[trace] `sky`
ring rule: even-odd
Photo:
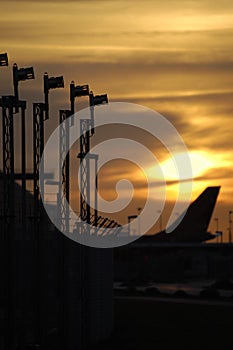
[[[1,12],[0,31],[0,52],[8,52],[10,63],[8,68],[1,69],[0,82],[0,94],[12,93],[11,66],[16,61],[19,67],[34,66],[36,81],[23,83],[20,87],[20,97],[28,100],[28,114],[31,115],[31,103],[43,99],[42,88],[42,78],[45,71],[51,76],[64,75],[66,86],[64,90],[50,93],[52,119],[48,123],[47,138],[53,129],[58,109],[69,108],[69,84],[73,79],[76,84],[89,84],[96,93],[108,93],[110,101],[130,102],[142,105],[157,111],[166,117],[177,129],[190,151],[194,167],[194,183],[193,198],[197,197],[207,186],[221,185],[221,190],[210,227],[212,232],[216,230],[216,222],[215,218],[219,218],[219,229],[224,232],[224,240],[228,240],[228,212],[233,209],[233,181],[233,155],[231,122],[233,110],[233,58],[232,54],[233,36],[233,4],[231,0],[212,1],[208,0],[144,0],[107,0],[69,1],[53,0],[23,1],[0,1]],[[127,215],[137,213],[137,208],[143,206],[145,199],[146,187],[143,179],[134,165],[114,163],[119,170],[117,177],[114,166],[110,164],[103,169],[104,180],[99,189],[106,198],[114,197],[114,181],[123,176],[133,178],[136,188],[134,201],[125,211],[123,221],[127,219]],[[165,152],[147,136],[147,141],[170,175],[168,187],[168,206],[162,221],[166,221],[170,209],[175,198],[176,189],[168,165],[169,161]],[[84,98],[76,108],[82,108],[86,103]],[[155,228],[159,229],[159,222]]]

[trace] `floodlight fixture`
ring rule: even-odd
[[[75,84],[73,80],[70,85],[70,98],[71,102],[76,97],[88,96],[89,94],[89,85],[85,84],[86,85],[79,85],[75,86]]]
[[[108,103],[108,98],[107,94],[98,95],[94,95],[93,91],[90,91],[89,96],[89,101],[91,116],[91,135],[95,134],[94,133],[94,106],[99,105],[105,104]]]
[[[47,72],[45,72],[44,77],[44,86],[45,104],[45,119],[48,119],[49,117],[49,105],[48,98],[49,90],[51,89],[64,88],[64,81],[63,76],[53,77],[49,77]]]
[[[35,78],[34,73],[33,67],[23,68],[21,68],[19,69],[16,63],[13,66],[13,76],[14,82],[24,81],[26,80],[30,80]]]
[[[129,222],[133,219],[135,219],[139,216],[137,215],[132,215],[128,216],[128,222]]]
[[[19,99],[18,88],[18,83],[21,81],[36,79],[35,78],[33,67],[22,68],[18,68],[17,64],[15,63],[14,62],[13,69],[13,81],[14,87],[15,105],[16,103],[15,109],[15,113],[17,113],[19,109],[18,106]]]
[[[93,92],[90,92],[90,106],[100,105],[103,104],[107,104],[108,102],[108,98],[107,94],[98,95],[94,95]]]
[[[0,56],[0,66],[8,66],[8,57],[7,53],[1,53]]]
[[[44,91],[49,91],[50,89],[63,88],[64,88],[64,81],[63,76],[53,77],[49,77],[47,71],[44,75]]]

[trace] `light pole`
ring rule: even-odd
[[[36,307],[35,318],[35,332],[37,340],[40,343],[47,325],[43,323],[46,318],[46,311],[44,306],[43,308],[42,288],[43,282],[41,278],[44,273],[46,264],[43,253],[42,237],[44,221],[43,222],[44,212],[42,209],[41,200],[44,196],[44,163],[42,160],[42,156],[44,149],[44,122],[49,119],[49,101],[48,97],[50,89],[64,88],[64,81],[62,76],[56,77],[49,77],[47,72],[44,75],[44,102],[38,103],[33,103],[33,182],[34,204],[34,217],[42,221],[39,225],[36,221],[34,225],[35,243],[35,269],[36,273],[35,286],[35,303]]]
[[[232,223],[231,216],[233,212],[233,211],[230,210],[228,214],[229,214],[229,218],[228,216],[229,220],[229,242],[230,244],[232,239],[231,236],[231,225]]]
[[[49,119],[49,103],[48,98],[50,88],[51,89],[64,88],[64,81],[63,76],[53,77],[49,77],[47,72],[45,72],[44,75],[44,89],[45,107],[45,118],[46,120]]]
[[[91,126],[90,137],[94,135],[95,130],[94,117],[94,110],[95,106],[106,104],[108,103],[108,98],[107,94],[98,95],[94,95],[92,90],[91,92],[90,90],[89,97],[90,116],[91,118],[90,122]],[[95,181],[95,202],[94,219],[95,225],[97,228],[98,210],[98,202],[97,198],[98,192],[98,155],[92,154],[90,154],[89,159],[94,159],[95,165],[95,171],[94,175]]]
[[[160,214],[159,221],[160,227],[160,231],[162,231],[162,212],[163,211],[159,210],[156,212]]]
[[[64,81],[62,76],[56,77],[49,77],[47,71],[44,75],[44,103],[33,103],[33,162],[34,194],[36,205],[38,204],[40,198],[39,191],[39,171],[41,165],[41,174],[43,174],[41,185],[41,191],[42,198],[44,195],[44,167],[43,162],[41,162],[42,155],[44,150],[44,122],[49,119],[49,106],[48,95],[50,89],[63,88],[64,86]],[[37,214],[37,207],[36,212]]]
[[[214,218],[214,220],[216,223],[216,228],[217,240],[217,244],[219,241],[218,236],[219,238],[218,234],[219,230],[219,219],[218,218]]]
[[[68,151],[69,149],[69,130],[68,119],[71,115],[71,110],[59,110],[59,122],[60,126],[59,131],[60,135],[59,136],[59,144],[60,164],[59,166],[61,170],[60,177],[59,181],[61,185],[59,192],[58,203],[58,212],[61,219],[60,223],[62,228],[66,230],[67,233],[69,233],[69,201],[70,197],[69,194],[70,190],[69,167],[70,160]]]
[[[89,85],[85,84],[86,85],[79,85],[75,86],[75,82],[73,80],[70,85],[70,108],[72,117],[71,118],[71,125],[75,124],[74,123],[74,116],[73,116],[75,112],[75,99],[76,97],[89,96]]]
[[[138,234],[140,237],[140,217],[139,216],[142,209],[143,208],[139,207],[137,208],[138,212]]]
[[[20,81],[23,81],[35,79],[33,67],[22,68],[18,68],[17,64],[15,63],[14,62],[13,69],[13,82],[14,86],[15,108],[15,113],[19,113],[19,98],[18,85]],[[21,108],[21,149],[22,159],[21,157],[22,187],[23,191],[27,190],[26,189],[26,134],[25,127],[26,129],[25,120],[25,116],[26,102],[24,108]],[[25,206],[23,203],[23,207]]]
[[[95,201],[94,222],[97,223],[98,214],[97,205],[97,166],[98,156],[89,154],[90,150],[90,138],[94,133],[94,107],[103,104],[108,103],[108,99],[107,94],[101,95],[94,95],[92,91],[89,92],[89,85],[77,86],[76,87],[72,81],[70,88],[71,112],[74,112],[74,101],[75,97],[79,97],[89,95],[90,119],[81,119],[80,122],[81,137],[80,138],[80,153],[77,155],[80,160],[80,207],[81,219],[89,224],[91,223],[91,213],[90,200],[91,196],[90,189],[90,160],[94,158],[95,164],[95,176],[96,182],[95,187]],[[83,232],[86,232],[85,226],[83,224]]]
[[[128,216],[128,233],[129,237],[131,235],[130,232],[131,234],[130,230],[131,232],[130,227],[130,223],[132,219],[136,219],[137,217],[137,215],[130,215],[132,216]]]
[[[19,109],[19,102],[18,83],[21,81],[35,79],[33,67],[22,68],[18,68],[17,64],[15,63],[14,62],[13,69],[13,82],[14,88],[15,106],[15,113],[18,113]]]
[[[80,119],[80,134],[81,132],[80,141],[80,151],[77,157],[80,159],[80,175],[81,173],[80,179],[80,216],[81,220],[87,222],[87,224],[90,224],[90,194],[89,189],[90,191],[89,178],[89,161],[88,157],[84,157],[89,153],[90,145],[90,140],[89,142],[90,135],[89,124],[89,120],[85,119]],[[90,92],[89,91],[89,85],[85,84],[86,85],[79,85],[75,86],[75,82],[73,80],[70,85],[70,101],[71,121],[71,125],[75,124],[74,123],[75,103],[75,97],[89,96]],[[81,229],[81,233],[85,233],[88,226],[82,224]]]

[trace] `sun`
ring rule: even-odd
[[[187,165],[187,153],[177,153],[171,157],[166,159],[158,165],[150,167],[148,170],[148,173],[155,178],[161,178],[161,172],[165,180],[169,181],[190,180],[190,174],[192,175],[192,178],[196,178],[204,174],[211,168],[215,167],[215,161],[207,153],[198,151],[189,151],[188,153],[188,157],[191,166],[192,172],[190,173],[190,168],[188,163]],[[179,174],[178,169],[176,164],[181,164],[182,168]]]

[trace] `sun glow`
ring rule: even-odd
[[[156,177],[154,178],[159,178],[159,174],[158,167],[160,167],[164,177],[167,181],[171,181],[186,180],[190,179],[190,173],[187,167],[187,155],[183,153],[177,153],[171,157],[166,159],[159,165],[151,167],[148,171],[150,175]],[[202,175],[207,172],[211,168],[216,167],[216,160],[211,156],[204,152],[196,151],[192,151],[188,153],[192,169],[192,178],[196,178]],[[177,169],[176,163],[182,164],[182,169],[179,175],[178,168]]]

